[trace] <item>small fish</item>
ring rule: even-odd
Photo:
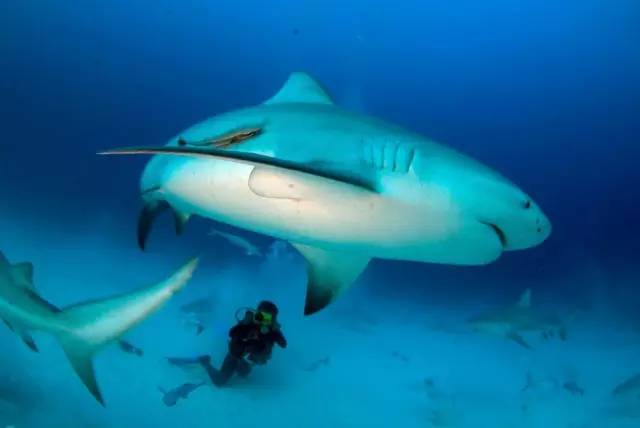
[[[392,357],[400,360],[405,363],[409,363],[410,362],[410,358],[407,356],[397,351],[393,351],[392,353]]]
[[[584,396],[585,392],[583,388],[578,385],[575,381],[568,381],[563,384],[563,388],[573,395]]]
[[[118,344],[120,348],[123,352],[135,355],[142,357],[144,353],[142,349],[124,340],[119,340]]]
[[[330,362],[330,358],[331,357],[327,356],[314,362],[305,367],[303,370],[310,372],[314,372],[318,369],[323,366],[328,366]]]
[[[558,381],[550,376],[537,374],[535,375],[529,371],[526,374],[526,381],[524,386],[521,390],[521,392],[532,391],[550,391],[558,389],[559,385]]]
[[[180,399],[186,399],[194,391],[205,384],[204,380],[203,382],[197,383],[186,383],[179,386],[168,391],[164,390],[162,387],[158,387],[158,389],[163,395],[163,403],[168,407],[175,406]]]
[[[219,231],[215,229],[211,229],[209,232],[209,236],[218,236],[226,240],[231,244],[243,250],[245,254],[249,256],[253,256],[262,257],[263,255],[261,249],[246,239],[240,236],[224,232]]]

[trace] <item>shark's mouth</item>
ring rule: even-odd
[[[154,186],[142,190],[140,194],[141,194],[141,196],[147,195],[161,190],[161,186]]]
[[[480,223],[484,224],[491,228],[495,233],[504,249],[507,245],[507,239],[506,235],[502,229],[496,225],[492,223],[483,221],[480,221]]]

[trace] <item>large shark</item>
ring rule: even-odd
[[[531,290],[527,289],[515,304],[500,307],[470,318],[468,322],[474,331],[504,337],[509,339],[528,349],[533,348],[527,343],[520,333],[527,332],[540,332],[545,339],[558,335],[563,342],[567,335],[566,328],[562,320],[554,315],[544,314],[531,308]]]
[[[102,348],[108,344],[115,341],[158,309],[172,296],[186,285],[197,265],[197,260],[190,261],[167,279],[155,285],[115,297],[81,303],[60,309],[40,297],[35,290],[33,283],[33,265],[28,262],[10,264],[4,255],[0,252],[0,317],[9,328],[19,336],[32,351],[39,351],[30,333],[33,329],[53,334],[59,341],[72,366],[86,387],[99,403],[105,405],[95,377],[92,361],[92,357]]]
[[[142,174],[141,189],[144,207],[139,218],[138,242],[143,249],[154,217],[165,207],[173,209],[178,233],[191,215],[197,215],[291,242],[307,260],[308,279],[305,314],[318,312],[346,290],[373,258],[465,265],[482,265],[494,261],[505,251],[530,248],[543,242],[551,233],[551,222],[531,198],[510,181],[486,166],[456,151],[392,124],[370,117],[346,111],[336,106],[322,87],[307,74],[294,72],[277,94],[262,104],[214,116],[178,134],[163,147],[137,147],[109,150],[100,154],[155,154]]]

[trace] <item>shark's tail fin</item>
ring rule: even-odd
[[[169,278],[155,285],[129,293],[114,297],[82,303],[63,309],[59,314],[61,327],[57,330],[57,336],[72,366],[87,388],[97,401],[104,405],[103,399],[96,381],[93,367],[92,358],[102,347],[115,340],[137,325],[163,305],[167,300],[184,287],[192,275],[197,265],[197,259],[193,259],[182,267]]]

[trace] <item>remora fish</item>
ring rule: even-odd
[[[156,154],[147,165],[141,178],[141,191],[144,207],[139,218],[138,242],[143,249],[154,218],[165,208],[174,212],[177,233],[181,231],[189,217],[193,214],[290,242],[306,258],[308,278],[305,314],[315,313],[330,304],[352,284],[373,258],[465,265],[480,265],[493,262],[505,251],[526,249],[541,244],[551,234],[551,223],[536,203],[513,183],[486,166],[456,151],[389,123],[338,108],[322,87],[307,74],[294,72],[279,92],[263,104],[217,115],[182,132],[162,147],[137,147],[108,150],[101,153],[115,155]]]

